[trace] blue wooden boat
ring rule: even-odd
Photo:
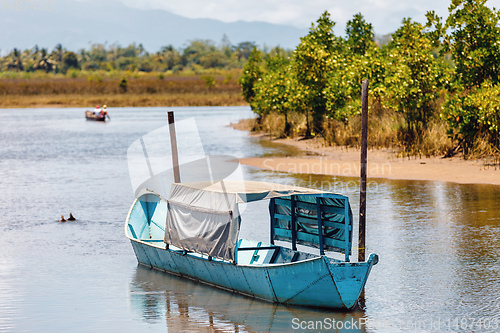
[[[149,190],[144,190],[134,201],[126,219],[125,234],[130,239],[139,264],[172,274],[184,277],[233,292],[271,302],[290,305],[344,309],[353,309],[364,287],[371,269],[378,261],[377,254],[371,254],[366,262],[350,262],[352,239],[352,214],[348,198],[342,195],[311,189],[260,182],[222,180],[215,182],[173,183],[168,200]],[[239,238],[240,223],[252,223],[241,218],[239,211],[239,205],[269,199],[270,243]],[[314,254],[305,248],[319,252]],[[332,258],[336,253],[341,258]]]

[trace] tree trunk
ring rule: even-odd
[[[289,122],[288,123],[288,118],[287,111],[284,112],[285,120],[285,126],[284,133],[285,137],[289,137],[290,135],[291,130],[291,126]]]
[[[313,130],[315,134],[315,135],[319,134],[323,132],[323,122],[324,118],[322,114],[314,114],[313,119]]]
[[[309,109],[306,109],[306,132],[305,136],[306,138],[310,138],[312,137],[310,128],[309,119]]]

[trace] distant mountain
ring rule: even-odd
[[[59,43],[69,50],[77,51],[81,48],[87,48],[94,43],[111,44],[116,43],[122,46],[126,46],[133,42],[142,44],[147,51],[156,53],[162,46],[171,45],[177,48],[186,46],[191,39],[209,39],[219,43],[225,33],[233,45],[246,41],[256,42],[261,48],[265,45],[269,47],[279,46],[292,49],[299,43],[301,37],[307,34],[308,30],[289,26],[258,22],[243,22],[227,23],[211,19],[190,19],[161,10],[139,10],[130,8],[115,0],[89,0],[85,1],[69,0],[42,0],[21,3],[53,5],[45,8],[35,7],[25,8],[19,11],[15,8],[0,8],[0,48],[2,55],[14,48],[25,49],[37,45],[51,50]]]

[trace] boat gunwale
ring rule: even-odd
[[[216,260],[211,260],[214,262],[228,264],[243,267],[275,267],[279,266],[292,265],[304,262],[312,261],[320,259],[324,259],[332,265],[342,265],[349,264],[353,265],[360,264],[369,264],[370,259],[362,262],[352,262],[333,258],[325,255],[314,254],[315,258],[309,258],[293,262],[279,263],[270,263],[254,265],[233,263],[218,259]],[[126,218],[124,227],[125,235],[128,239],[148,246],[167,251],[183,255],[187,255],[191,258],[208,261],[209,260],[202,257],[205,254],[197,253],[197,256],[191,255],[189,253],[183,254],[177,251],[164,248],[166,247],[157,246],[153,243],[133,237],[129,232],[129,220],[136,203],[142,195],[152,194],[158,196],[162,200],[166,200],[162,197],[153,191],[148,191],[143,193],[135,198],[130,208]],[[158,244],[167,244],[164,242],[157,242]],[[275,246],[287,249],[287,247],[281,246]],[[301,251],[295,251],[301,253],[308,253]],[[337,262],[332,262],[331,260],[335,260]],[[182,252],[182,249],[178,250]]]
[[[321,256],[319,255],[313,258],[309,258],[293,262],[274,263],[254,264],[244,264],[232,263],[227,261],[223,261],[219,259],[213,260],[215,259],[209,260],[208,258],[204,258],[203,254],[195,253],[195,255],[188,253],[183,254],[182,249],[177,250],[167,249],[164,247],[156,246],[154,243],[146,241],[131,237],[126,232],[126,237],[130,240],[151,247],[153,247],[160,250],[167,251],[183,256],[189,256],[190,258],[205,261],[210,261],[219,264],[225,264],[240,267],[259,268],[268,267],[272,268],[273,267],[288,266],[297,265],[303,263],[315,261],[320,260],[325,260],[329,265],[338,266],[362,266],[371,264],[371,253],[367,261],[360,262],[350,262],[344,261],[326,256],[326,255]],[[302,253],[308,253],[306,252],[296,251]],[[334,262],[330,261],[333,259]]]

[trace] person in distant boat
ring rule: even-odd
[[[103,117],[107,115],[106,107],[108,106],[104,105],[102,109],[101,109],[99,114],[102,118]]]
[[[99,106],[100,105],[97,105],[93,113],[94,114],[98,114],[99,112],[103,112],[102,111]]]

